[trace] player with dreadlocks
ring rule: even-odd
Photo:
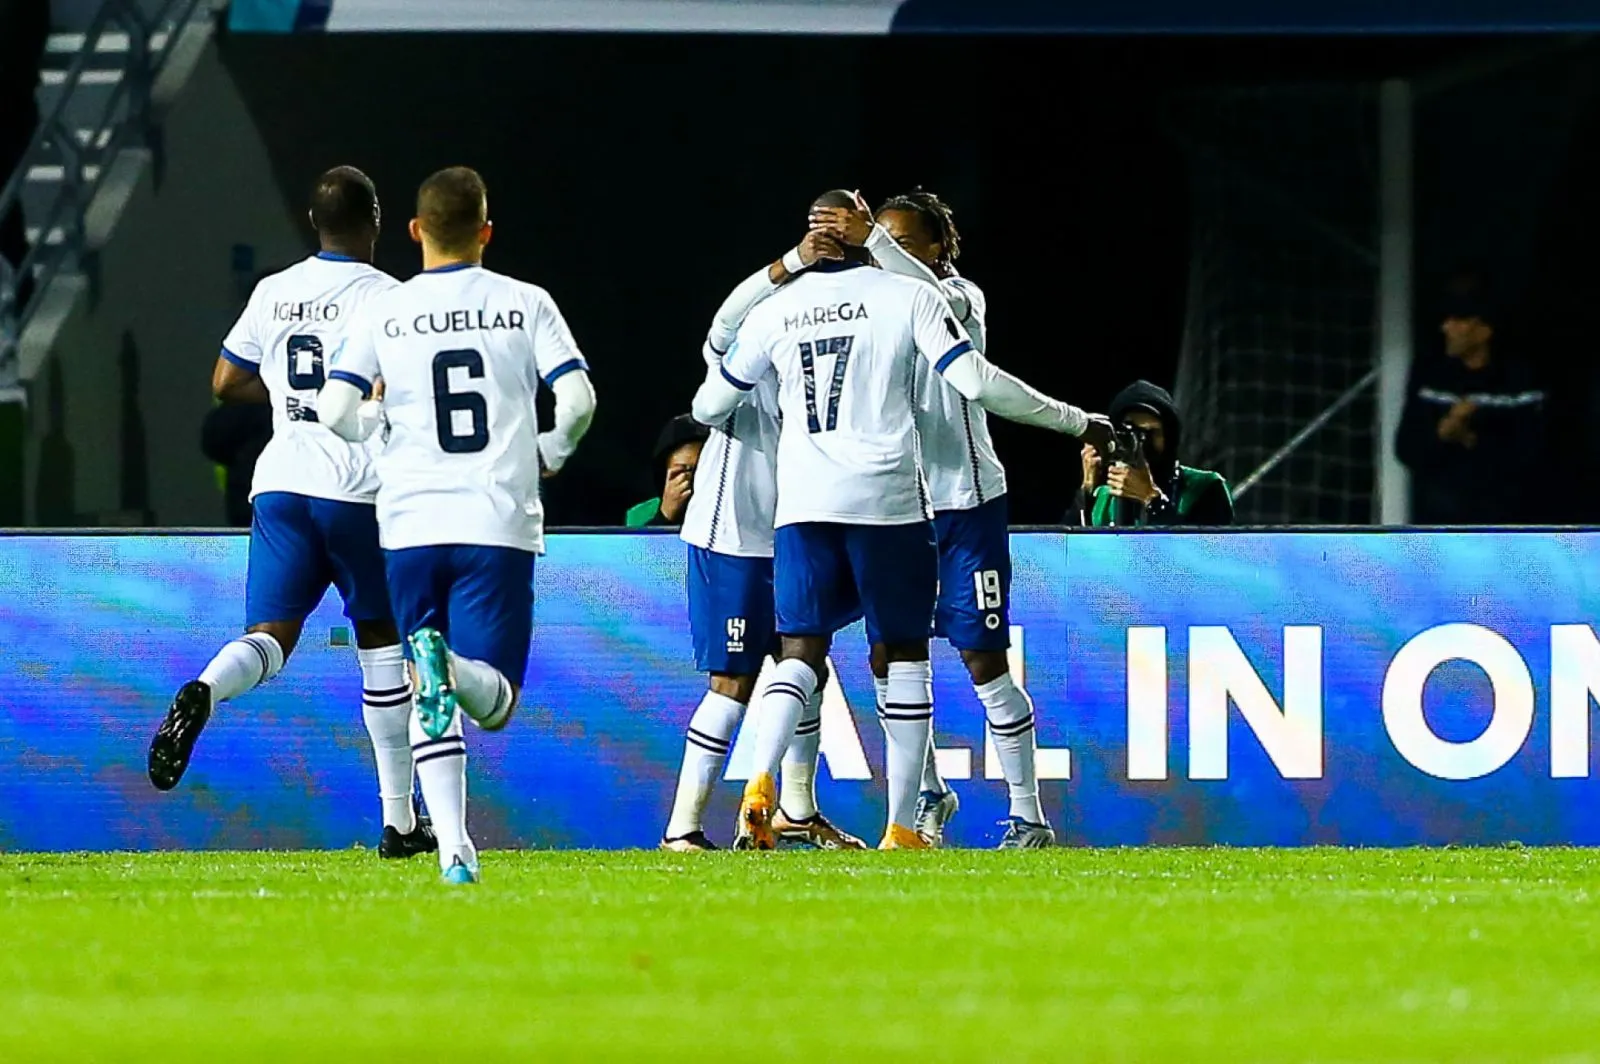
[[[1038,794],[1034,711],[1030,698],[1010,674],[1008,605],[1011,576],[1005,475],[991,440],[984,410],[971,404],[923,363],[918,369],[916,415],[940,558],[940,587],[934,630],[960,652],[985,713],[1008,787],[1011,812],[1001,849],[1042,848],[1053,845],[1056,837],[1042,810]],[[986,352],[985,299],[982,291],[955,271],[961,242],[950,207],[936,195],[920,188],[885,201],[874,216],[857,193],[855,208],[819,208],[812,212],[811,224],[852,245],[865,247],[883,270],[920,279],[939,288],[980,353]],[[942,841],[945,826],[958,809],[957,796],[938,773],[930,736],[917,810],[917,831],[934,846]],[[887,681],[878,679],[879,711],[883,713]],[[875,660],[875,675],[887,675]]]

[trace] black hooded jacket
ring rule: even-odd
[[[1146,381],[1138,381],[1122,390],[1113,400],[1108,413],[1113,424],[1121,425],[1124,418],[1135,409],[1147,409],[1161,420],[1165,445],[1162,453],[1146,455],[1153,481],[1166,497],[1166,503],[1156,502],[1136,519],[1137,525],[1175,525],[1212,526],[1231,525],[1234,521],[1233,501],[1225,480],[1217,473],[1183,466],[1178,460],[1182,436],[1182,419],[1172,396],[1165,389]],[[1095,491],[1093,500],[1081,499],[1081,523],[1100,526],[1123,522],[1114,520],[1119,501],[1104,484]]]

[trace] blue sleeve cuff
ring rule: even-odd
[[[962,341],[950,349],[935,363],[935,371],[942,374],[960,357],[974,350],[972,343],[968,341]]]
[[[725,367],[720,367],[721,375],[727,382],[737,389],[743,392],[751,391],[755,386],[753,383],[747,383],[732,375]]]
[[[231,364],[258,375],[260,371],[259,364],[244,358],[223,347],[220,352],[220,357]]]
[[[557,366],[545,376],[544,382],[547,387],[553,385],[555,381],[573,371],[588,371],[588,366],[582,358],[574,358]]]
[[[364,398],[371,396],[373,389],[372,382],[357,374],[342,370],[334,370],[328,374],[328,379],[341,381],[356,386]]]

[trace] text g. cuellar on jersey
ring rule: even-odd
[[[526,327],[525,312],[519,309],[496,310],[485,308],[475,308],[417,314],[408,325],[398,318],[389,318],[384,323],[384,334],[391,338],[416,335],[495,331],[500,330],[522,330]]]

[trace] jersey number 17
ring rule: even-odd
[[[854,336],[840,336],[799,343],[799,354],[804,376],[804,387],[809,433],[836,430],[843,383],[853,346]],[[819,416],[816,363],[819,358],[834,356],[827,395],[825,421]]]

